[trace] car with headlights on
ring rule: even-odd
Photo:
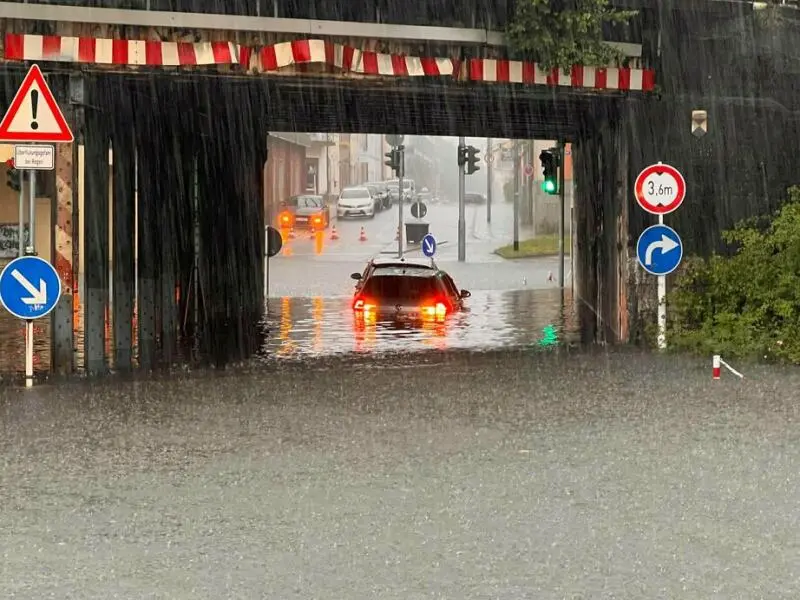
[[[280,228],[294,227],[318,230],[327,228],[330,223],[330,210],[321,195],[303,194],[292,196],[280,204],[279,224]]]

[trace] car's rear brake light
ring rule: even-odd
[[[367,312],[372,311],[377,307],[373,304],[368,302],[363,299],[357,299],[353,305],[353,309],[357,311],[362,311]]]
[[[446,316],[447,312],[447,307],[445,303],[441,302],[436,302],[436,303],[428,305],[422,307],[422,311],[425,316],[432,317],[442,317]]]

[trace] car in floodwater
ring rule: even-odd
[[[326,204],[323,197],[319,195],[302,194],[293,196],[280,204],[279,225],[282,229],[297,227],[317,230],[326,229],[330,224],[330,209]]]
[[[358,281],[354,295],[352,307],[357,319],[369,318],[378,321],[410,323],[443,322],[449,314],[459,312],[464,309],[464,300],[472,295],[466,290],[459,290],[451,276],[434,264],[396,259],[392,262],[370,261],[363,274],[354,273],[352,277]]]

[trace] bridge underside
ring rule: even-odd
[[[54,215],[56,262],[68,292],[54,316],[53,360],[56,371],[69,372],[76,366],[91,373],[168,364],[188,353],[220,363],[246,358],[257,351],[262,341],[264,233],[263,176],[268,131],[395,132],[415,134],[548,139],[561,138],[576,141],[576,169],[583,155],[593,164],[600,160],[592,145],[581,144],[595,121],[614,122],[625,102],[616,97],[533,91],[520,86],[364,81],[335,81],[316,78],[199,76],[55,71],[48,76],[83,150],[61,147]],[[86,365],[74,365],[72,336],[78,264],[72,242],[83,235],[84,298],[80,298]],[[23,75],[19,69],[7,69],[4,90],[8,102]],[[83,232],[77,232],[77,195],[79,180],[83,190]],[[597,232],[596,214],[586,230]],[[108,166],[108,149],[113,148],[113,167]],[[109,210],[113,221],[113,234],[109,242]],[[138,264],[134,264],[134,247],[138,246]],[[581,250],[597,255],[596,246]],[[602,193],[617,194],[612,185]],[[598,292],[583,289],[591,298]],[[605,168],[617,168],[613,159]],[[107,314],[113,326],[109,336]],[[107,338],[113,342],[108,356]]]

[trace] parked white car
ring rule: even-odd
[[[359,217],[374,218],[375,214],[375,200],[368,187],[358,186],[343,189],[339,196],[337,203],[337,215],[339,219],[354,218]]]

